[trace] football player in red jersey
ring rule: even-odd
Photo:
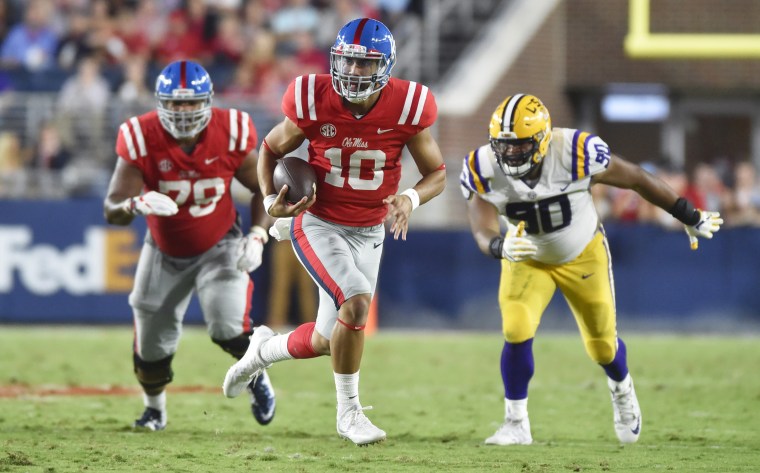
[[[166,386],[173,378],[171,363],[179,342],[183,319],[193,291],[197,293],[209,334],[214,342],[236,358],[242,357],[248,348],[252,326],[249,314],[253,283],[249,274],[261,265],[263,248],[269,238],[265,229],[271,220],[263,210],[257,175],[257,133],[249,114],[240,110],[212,108],[213,85],[208,74],[200,65],[190,61],[177,61],[167,66],[158,77],[156,83],[157,110],[128,120],[121,125],[116,144],[117,161],[104,204],[105,219],[111,224],[128,225],[136,215],[145,215],[148,228],[136,271],[134,288],[128,299],[133,309],[135,330],[133,351],[134,371],[144,391],[145,412],[133,427],[160,430],[166,427]],[[268,376],[264,374],[246,387],[251,395],[252,413],[260,425],[268,424],[274,416],[275,398]],[[252,192],[250,232],[245,237],[229,190],[233,177]]]
[[[425,85],[390,77],[395,60],[395,45],[392,34],[384,24],[372,19],[362,18],[348,22],[339,32],[331,51],[331,74],[299,76],[290,85],[283,98],[282,107],[286,118],[271,131],[262,143],[258,168],[266,211],[273,217],[292,218],[290,234],[295,253],[321,290],[317,322],[302,324],[288,334],[277,335],[263,327],[254,334],[246,355],[228,370],[223,387],[226,396],[234,397],[267,365],[281,360],[331,355],[337,394],[337,429],[340,436],[361,445],[382,441],[387,434],[369,421],[359,400],[359,372],[364,342],[364,328],[376,283],[385,232],[383,221],[390,220],[394,238],[406,238],[410,215],[417,206],[428,201],[443,191],[445,184],[445,168],[440,150],[429,129],[438,115],[433,95]],[[307,138],[309,142],[309,161],[317,173],[317,195],[291,205],[284,198],[287,186],[275,190],[272,178],[277,159],[294,150]],[[401,170],[401,155],[404,145],[408,148],[422,177],[413,187],[397,194]]]

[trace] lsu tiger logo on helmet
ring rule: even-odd
[[[551,120],[548,110],[538,98],[532,95],[522,94],[516,94],[505,99],[496,109],[491,118],[489,127],[490,143],[500,168],[505,174],[515,178],[520,178],[525,176],[538,166],[546,155],[552,136]]]

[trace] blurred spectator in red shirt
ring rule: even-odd
[[[322,49],[315,47],[315,36],[311,32],[304,31],[293,34],[292,42],[295,51],[295,60],[299,63],[300,71],[295,75],[301,75],[314,73],[319,74],[329,72],[329,61],[327,53]]]
[[[611,201],[610,217],[616,220],[626,222],[651,222],[655,221],[655,207],[645,200],[632,190],[609,187],[609,193]],[[656,166],[649,162],[645,162],[640,164],[644,170],[652,174],[659,176],[660,172]]]
[[[228,13],[221,16],[218,23],[217,32],[211,44],[210,51],[215,64],[237,64],[241,59],[246,45],[241,23],[239,17],[233,13]]]
[[[140,23],[136,11],[131,8],[121,8],[118,13],[116,19],[116,35],[120,38],[124,45],[125,49],[125,56],[122,60],[126,60],[131,56],[136,56],[149,57],[151,53],[151,44],[149,36]]]
[[[205,55],[204,45],[201,37],[191,31],[185,15],[182,11],[178,10],[170,14],[167,30],[163,38],[160,42],[155,52],[155,58],[161,64],[168,64],[174,61],[185,59],[194,59],[204,63]]]
[[[142,30],[148,40],[151,50],[156,48],[164,37],[166,33],[168,23],[167,16],[164,11],[160,8],[160,4],[158,0],[140,0],[136,10],[136,21]]]

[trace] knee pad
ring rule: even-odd
[[[221,347],[225,351],[237,359],[242,358],[249,346],[251,332],[247,332],[231,339],[223,340],[212,338],[213,342]]]
[[[614,360],[616,352],[616,340],[614,337],[609,339],[603,338],[585,340],[585,349],[592,360],[601,365],[606,365],[610,363]]]
[[[145,393],[149,395],[158,395],[164,390],[165,386],[171,382],[173,378],[173,372],[171,366],[173,355],[167,357],[160,360],[150,362],[143,360],[135,353],[133,359],[134,372]]]

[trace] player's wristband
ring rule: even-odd
[[[404,195],[410,198],[412,205],[412,210],[415,210],[420,204],[420,199],[419,195],[415,189],[411,188],[409,188],[402,192],[400,195]]]
[[[271,216],[270,212],[269,214],[270,209],[274,203],[278,195],[279,194],[272,194],[265,196],[263,199],[263,205],[266,213]]]
[[[269,236],[267,230],[260,226],[256,225],[255,225],[250,228],[249,232],[261,238],[261,239],[264,245],[265,244],[269,241]]]
[[[136,197],[131,197],[127,199],[122,203],[122,207],[125,212],[132,216],[136,215],[135,208],[135,201]]]
[[[500,236],[496,236],[491,239],[489,245],[489,251],[492,256],[497,259],[503,259],[502,253],[504,242],[504,238]]]
[[[693,226],[700,222],[700,212],[693,207],[693,204],[683,197],[679,197],[669,212],[672,216],[686,225]]]

